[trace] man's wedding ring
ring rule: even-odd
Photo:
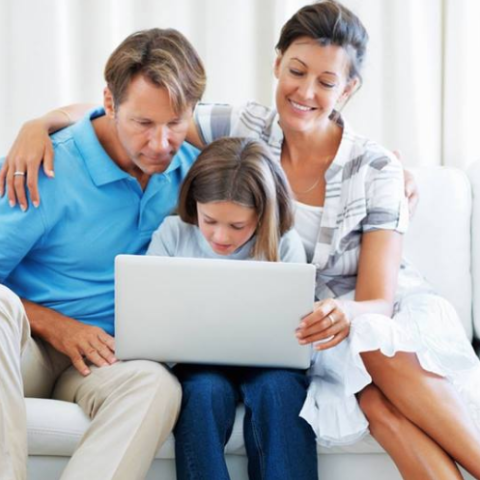
[[[331,326],[333,326],[336,320],[334,318],[331,314],[329,314],[327,315],[331,322]]]
[[[13,175],[14,176],[24,176],[26,175],[25,172],[19,171],[15,171]]]

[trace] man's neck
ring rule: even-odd
[[[103,115],[94,119],[92,122],[93,127],[97,137],[102,146],[115,164],[127,173],[136,178],[143,191],[147,186],[151,176],[143,172],[134,164],[121,144],[119,140],[112,120]]]

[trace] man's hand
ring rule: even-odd
[[[107,366],[116,362],[117,360],[114,354],[115,348],[114,338],[98,327],[86,325],[78,321],[52,310],[27,301],[23,301],[33,333],[45,340],[57,350],[70,358],[75,368],[83,375],[87,375],[91,372],[86,363],[87,360],[99,367]]]

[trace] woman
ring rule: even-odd
[[[278,81],[275,110],[251,103],[238,109],[222,106],[198,106],[188,140],[203,145],[220,136],[250,136],[266,140],[284,169],[296,198],[296,227],[302,238],[310,261],[318,267],[315,311],[302,322],[297,335],[301,343],[313,343],[318,350],[311,372],[312,380],[307,400],[301,414],[313,427],[320,443],[328,445],[353,442],[367,432],[367,428],[392,457],[404,478],[441,479],[462,478],[455,462],[480,479],[479,388],[480,366],[451,306],[435,294],[418,273],[401,259],[402,236],[407,224],[400,164],[387,151],[354,133],[338,112],[361,83],[360,69],[364,58],[368,36],[359,19],[335,0],[327,0],[301,9],[284,25],[278,45],[275,71]],[[40,134],[37,122],[23,136]]]

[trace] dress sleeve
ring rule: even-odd
[[[151,241],[147,250],[146,255],[165,256],[173,257],[176,253],[176,249],[178,242],[178,224],[176,221],[177,217],[172,216],[165,219],[156,231],[153,233]]]
[[[305,250],[303,244],[299,235],[293,228],[283,236],[280,242],[279,249],[280,250],[279,254],[281,262],[296,263],[305,263],[307,262]]]
[[[406,232],[408,225],[408,205],[404,190],[404,182],[403,169],[398,159],[387,153],[382,152],[382,154],[376,155],[374,160],[371,161],[369,171],[369,177],[367,181],[366,192],[367,215],[363,222],[363,232],[379,230],[392,230],[402,233]]]
[[[201,138],[202,142],[206,145],[219,138],[231,136],[232,129],[232,125],[234,121],[234,109],[231,105],[223,104],[198,104],[194,113],[194,120]]]

